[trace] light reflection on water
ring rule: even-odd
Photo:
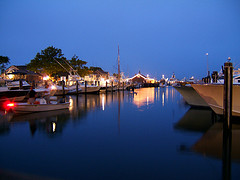
[[[191,108],[185,104],[180,94],[171,87],[163,88],[149,88],[135,89],[135,92],[117,92],[97,95],[93,94],[74,96],[66,96],[71,105],[69,109],[22,115],[5,114],[2,112],[0,116],[0,139],[1,143],[0,164],[0,178],[7,174],[19,176],[30,175],[34,177],[69,179],[192,179],[198,177],[202,179],[222,179],[226,161],[221,161],[223,135],[220,122],[215,123],[218,119],[210,109],[201,109]],[[240,152],[239,142],[240,134],[240,127],[236,125],[233,130],[232,137],[232,161],[231,171],[232,179],[238,179]]]

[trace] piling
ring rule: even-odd
[[[87,92],[87,81],[85,81],[84,85],[85,83],[85,95]]]
[[[123,90],[124,92],[124,81],[122,86]]]
[[[213,83],[217,83],[218,77],[218,72],[217,71],[213,71],[212,76]]]
[[[224,63],[224,103],[224,117],[223,128],[227,130],[231,130],[232,126],[232,98],[233,80],[233,67],[231,62],[228,62]],[[227,59],[230,61],[230,58]]]
[[[76,94],[78,94],[78,81],[76,81]]]
[[[23,89],[23,84],[22,80],[19,80],[19,89]]]
[[[62,91],[63,97],[65,94],[65,82],[66,81],[62,80]]]
[[[113,93],[113,81],[111,84],[111,90]]]

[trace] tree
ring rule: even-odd
[[[0,69],[2,74],[5,70],[6,66],[6,65],[10,63],[10,59],[6,56],[0,56]]]
[[[78,56],[74,55],[71,60],[69,60],[70,65],[72,66],[74,70],[76,70],[81,77],[85,76],[85,75],[89,74],[89,71],[87,67],[83,65],[86,65],[87,63],[88,62],[78,59]]]
[[[67,61],[65,57],[63,57],[62,50],[54,47],[52,46],[50,46],[43,50],[41,50],[41,53],[37,53],[37,54],[34,59],[31,60],[29,64],[27,64],[27,68],[30,70],[37,72],[43,71],[44,72],[52,76],[55,75],[60,72],[65,71],[64,68],[59,65],[59,63],[63,65],[63,66],[67,68],[65,61]]]

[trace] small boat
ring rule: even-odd
[[[68,102],[63,102],[51,101],[48,104],[44,98],[37,98],[34,104],[30,104],[26,102],[22,103],[18,103],[10,102],[5,105],[5,109],[10,110],[10,108],[13,112],[18,113],[31,113],[38,112],[51,111],[56,110],[65,109],[69,108],[70,103]]]

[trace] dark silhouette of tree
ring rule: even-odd
[[[43,50],[41,50],[41,53],[37,53],[34,59],[31,60],[29,64],[27,64],[27,68],[30,70],[37,72],[44,72],[50,75],[55,75],[60,72],[66,71],[67,70],[60,66],[59,63],[63,65],[65,67],[69,69],[66,65],[65,61],[67,61],[65,57],[63,55],[65,54],[62,54],[62,50],[54,47],[52,46],[50,46]]]
[[[0,56],[0,69],[2,74],[5,70],[6,66],[6,65],[10,63],[10,59],[6,56]]]

